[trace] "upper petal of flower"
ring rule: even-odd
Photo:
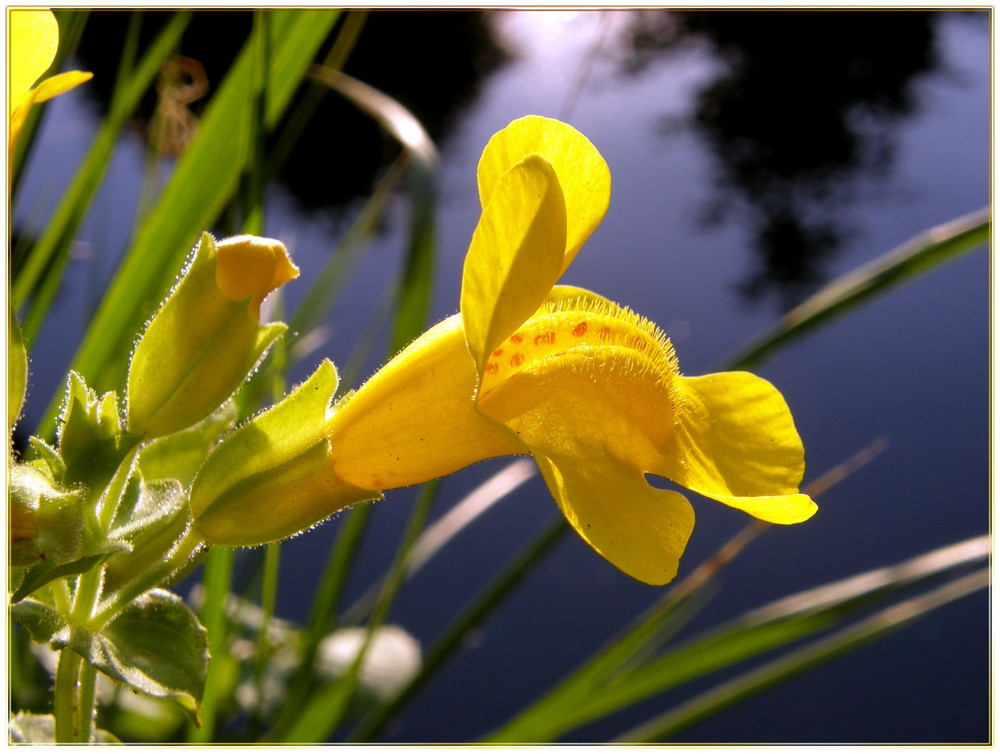
[[[552,166],[538,155],[529,155],[506,171],[499,179],[474,233],[464,265],[461,296],[461,310],[469,348],[480,372],[487,358],[500,342],[514,331],[538,309],[561,274],[566,230],[566,212],[560,185]]]
[[[677,400],[676,432],[656,468],[650,470],[695,491],[769,522],[787,524],[804,521],[816,512],[817,506],[808,496],[797,492],[804,470],[804,451],[790,412],[781,394],[766,380],[746,372],[731,372],[695,377],[677,377],[675,381]]]
[[[610,171],[602,156],[588,139],[572,127],[559,121],[538,116],[527,116],[514,121],[491,138],[482,155],[478,168],[478,182],[481,205],[485,208],[496,190],[501,177],[511,167],[531,154],[538,154],[550,163],[555,170],[565,198],[567,229],[562,271],[568,267],[583,244],[600,223],[609,206],[611,182]]]

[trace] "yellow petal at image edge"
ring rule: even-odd
[[[36,81],[52,65],[58,45],[59,38],[58,23],[50,10],[14,10],[9,12],[9,60],[11,64],[9,72],[9,115],[17,107]]]

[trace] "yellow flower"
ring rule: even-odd
[[[90,79],[93,74],[76,71],[71,71],[47,78],[33,86],[39,78],[52,64],[58,47],[59,37],[58,25],[51,10],[9,10],[9,88],[8,92],[9,112],[9,160],[12,160],[15,143],[31,107],[35,102],[43,102],[65,92]]]
[[[530,453],[536,460],[550,490],[567,519],[588,544],[624,572],[649,584],[664,584],[673,578],[695,522],[692,507],[681,493],[650,486],[646,474],[657,475],[769,522],[787,524],[805,521],[817,510],[813,500],[797,491],[804,472],[803,448],[784,399],[768,381],[743,372],[682,377],[671,343],[653,323],[589,291],[554,285],[604,215],[610,198],[610,175],[603,158],[584,136],[561,122],[530,116],[514,122],[491,139],[479,164],[479,189],[484,211],[469,247],[463,274],[460,313],[430,329],[339,405],[326,425],[336,478],[361,489],[380,490],[420,483],[490,457]]]

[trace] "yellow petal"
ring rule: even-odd
[[[299,270],[292,262],[286,247],[278,240],[244,235],[221,240],[216,246],[218,257],[216,267],[216,283],[224,296],[235,302],[250,298],[248,313],[255,321],[259,320],[259,308],[264,298],[272,291],[298,276]]]
[[[601,329],[609,326],[593,314],[581,320],[577,312],[558,312],[533,319],[521,331],[524,342],[539,350],[551,345],[547,353],[531,354],[490,383],[486,374],[479,403],[480,410],[511,428],[533,452],[553,494],[570,523],[595,550],[629,575],[653,585],[671,580],[694,524],[693,510],[681,494],[650,487],[643,475],[656,460],[672,432],[670,382],[662,379],[656,356],[642,352],[653,350],[647,339],[628,344],[628,338],[642,335],[634,330],[617,343],[601,345]],[[619,327],[629,330],[621,320],[612,320]],[[549,344],[548,332],[555,332],[554,342]]]
[[[653,472],[665,476],[690,489],[767,521],[786,524],[804,521],[815,513],[816,505],[808,496],[797,493],[804,471],[804,450],[789,410],[781,394],[766,380],[744,372],[675,378],[678,398],[676,430],[673,443]]]
[[[51,66],[57,50],[59,38],[58,23],[50,10],[11,10],[8,17],[9,21],[9,115],[20,105],[37,79]]]
[[[62,94],[91,79],[94,75],[88,72],[74,71],[69,71],[45,79],[32,92],[32,103],[40,103]]]
[[[479,369],[495,347],[533,314],[545,299],[560,275],[565,241],[566,218],[561,189],[551,165],[536,155],[531,155],[509,169],[500,179],[474,233],[464,265],[461,296],[461,309],[469,348]]]
[[[565,197],[567,224],[567,233],[564,257],[561,267],[563,271],[569,266],[579,249],[600,223],[609,205],[611,181],[610,171],[602,156],[588,139],[569,125],[556,120],[535,116],[526,116],[513,122],[493,136],[483,152],[478,168],[478,181],[481,204],[485,208],[496,190],[502,175],[512,166],[531,154],[539,154],[554,167]]]
[[[663,585],[676,576],[680,560],[694,527],[694,513],[688,501],[679,493],[650,487],[642,475],[599,457],[564,459],[555,462],[538,453],[536,459],[550,490],[570,524],[593,549],[626,574],[651,585]]]
[[[375,490],[401,487],[428,481],[490,457],[527,453],[526,449],[507,429],[475,411],[473,398],[478,377],[465,343],[461,317],[457,314],[432,328],[388,363],[360,389],[340,402],[326,426],[334,469],[339,478],[358,487]]]

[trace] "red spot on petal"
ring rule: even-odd
[[[486,366],[486,371],[488,374],[495,375],[499,372],[499,365],[495,362],[489,362]]]
[[[572,331],[574,336],[580,337],[584,335],[587,331],[588,327],[588,323],[585,321],[578,324]]]
[[[515,368],[519,367],[524,362],[525,358],[523,354],[519,353],[515,353],[509,360],[510,365]]]
[[[517,344],[523,342],[523,337],[520,333],[515,333],[509,338],[510,342]]]
[[[555,341],[556,335],[555,331],[548,331],[548,332],[536,335],[534,339],[534,345],[537,346],[541,344],[547,344],[552,345]]]
[[[497,357],[501,356],[504,352],[502,348],[499,348],[494,351],[492,355],[495,357]]]
[[[599,335],[601,339],[608,339],[613,333],[612,327],[604,326],[599,331]]]

